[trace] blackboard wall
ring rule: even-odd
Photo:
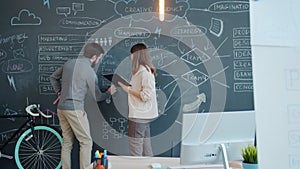
[[[96,42],[101,44],[107,53],[97,68],[100,89],[104,90],[111,84],[101,76],[107,73],[118,73],[130,80],[131,63],[128,56],[130,48],[133,44],[140,42],[146,43],[151,50],[151,55],[158,74],[156,81],[160,117],[151,124],[153,139],[153,149],[156,156],[178,156],[181,130],[181,114],[185,113],[246,110],[254,110],[253,95],[249,16],[249,2],[245,0],[238,1],[198,0],[170,0],[166,2],[166,12],[165,21],[159,22],[157,12],[158,0],[100,0],[76,1],[26,0],[22,1],[12,0],[1,4],[0,37],[0,91],[1,115],[16,114],[24,114],[24,107],[29,103],[39,103],[44,111],[54,113],[54,118],[48,123],[59,128],[58,120],[55,114],[56,106],[51,104],[55,97],[54,92],[49,81],[49,75],[70,58],[77,58],[86,42]],[[88,96],[87,106],[95,148],[101,147],[106,149],[113,154],[128,155],[127,138],[127,95],[120,90],[112,98],[100,103],[95,103]],[[18,127],[20,119],[1,119],[0,143],[5,142],[12,131]],[[1,165],[11,163],[6,160],[0,159]],[[14,142],[5,151],[12,152]]]

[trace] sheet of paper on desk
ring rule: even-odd
[[[173,166],[169,166],[168,169],[222,169],[225,167],[221,164],[205,164],[201,165],[185,165]]]

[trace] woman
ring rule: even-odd
[[[127,86],[120,82],[119,83],[123,90],[128,93],[128,104],[129,108],[128,123],[128,130],[130,154],[134,156],[153,156],[151,145],[150,130],[150,122],[154,119],[158,117],[158,110],[156,97],[155,80],[156,72],[152,64],[149,52],[145,44],[140,43],[135,45],[131,48],[131,53],[130,57],[132,62],[132,75],[130,83],[131,87]]]

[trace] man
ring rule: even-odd
[[[116,90],[114,86],[110,87],[107,92],[103,93],[99,90],[97,76],[93,68],[99,61],[105,52],[102,47],[95,43],[87,43],[84,48],[84,57],[81,57],[67,61],[62,67],[57,69],[50,77],[50,81],[55,91],[58,95],[58,102],[57,111],[60,124],[62,131],[63,141],[61,153],[62,167],[64,169],[71,169],[71,152],[73,145],[73,140],[74,134],[80,145],[80,169],[84,169],[90,165],[91,161],[91,152],[93,143],[90,132],[89,124],[86,113],[84,109],[84,102],[86,94],[87,94],[89,90],[96,101],[103,101],[111,94],[113,94]]]

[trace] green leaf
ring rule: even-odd
[[[256,164],[258,163],[257,156],[257,148],[253,145],[248,145],[247,147],[243,148],[242,149],[242,156],[244,160],[245,163],[252,163]]]

